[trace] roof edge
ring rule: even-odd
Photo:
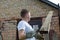
[[[38,0],[49,5],[50,6],[51,6],[57,9],[60,9],[60,6],[53,3],[47,0]]]

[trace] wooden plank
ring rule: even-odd
[[[0,21],[6,21],[13,20],[17,20],[21,18],[11,17],[13,18],[0,18]]]

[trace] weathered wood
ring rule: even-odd
[[[11,17],[13,18],[0,18],[0,21],[6,21],[13,20],[17,20],[21,18]]]
[[[53,11],[50,11],[47,16],[44,23],[43,24],[40,30],[41,31],[48,31],[49,33],[51,23],[52,15],[53,15]]]

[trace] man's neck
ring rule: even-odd
[[[24,18],[21,19],[25,21],[28,22],[28,20]]]

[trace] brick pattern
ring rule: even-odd
[[[15,22],[13,21],[8,21],[4,22],[4,26],[3,24],[4,30],[2,32],[2,34],[3,40],[16,40],[16,20]]]
[[[58,17],[53,17],[52,20],[51,29],[52,27],[54,31],[55,30],[56,33],[59,34],[59,22]]]
[[[54,29],[58,36],[58,39],[60,40],[60,35],[59,37],[60,34],[59,23],[58,17],[54,18],[53,19],[54,25],[53,23],[51,27],[53,27],[53,24],[54,26],[55,24]]]
[[[57,10],[49,6],[44,3],[40,2],[37,0],[3,0],[5,1],[0,0],[0,18],[5,18],[18,17],[19,18],[20,17],[20,13],[21,9],[25,8],[29,10],[31,13],[32,17],[41,17],[46,16],[48,11],[53,10],[55,10]],[[56,11],[55,11],[54,15],[56,16],[57,12],[56,14]],[[12,15],[14,16],[11,16]]]

